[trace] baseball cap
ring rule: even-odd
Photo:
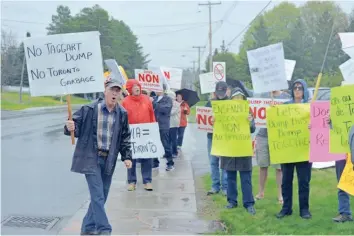
[[[112,80],[108,81],[105,85],[106,89],[107,87],[110,88],[117,87],[121,88],[122,87],[120,83],[116,80]]]
[[[227,83],[223,81],[220,81],[216,83],[215,94],[218,96],[225,96],[228,86],[228,84]]]

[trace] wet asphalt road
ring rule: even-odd
[[[70,172],[71,161],[73,149],[70,138],[63,135],[63,125],[68,115],[64,109],[60,111],[52,111],[46,114],[37,111],[31,112],[2,112],[1,139],[2,137],[1,158],[1,210],[2,220],[12,215],[29,216],[56,216],[63,217],[63,221],[56,226],[59,227],[76,212],[88,197],[88,193],[85,178],[81,175]],[[2,234],[17,234],[23,232],[16,229],[8,228],[2,228]],[[30,230],[28,233],[38,234],[43,233],[43,231]],[[56,232],[56,227],[52,230]],[[51,232],[44,232],[47,234]]]

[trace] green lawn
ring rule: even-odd
[[[195,122],[196,112],[196,107],[199,106],[205,106],[207,102],[208,101],[200,101],[190,109],[190,115],[188,117],[188,122],[191,123],[195,123],[196,121]]]
[[[239,204],[238,208],[229,210],[224,208],[226,204],[226,198],[221,195],[217,195],[210,197],[214,208],[218,210],[219,219],[223,221],[227,227],[227,232],[218,234],[243,234],[254,235],[261,234],[276,235],[280,234],[307,235],[354,235],[354,222],[338,223],[334,223],[331,219],[337,215],[337,198],[336,177],[334,169],[317,170],[313,170],[312,174],[310,200],[310,208],[313,218],[310,220],[305,220],[299,217],[297,187],[297,179],[295,173],[294,180],[294,200],[293,215],[282,219],[276,219],[275,214],[279,212],[281,207],[277,202],[276,186],[275,181],[275,172],[273,168],[270,168],[266,189],[265,198],[256,202],[255,208],[257,212],[255,216],[250,216],[242,206],[242,195],[239,183],[239,175],[238,178],[238,185],[239,193],[238,200]],[[256,196],[258,188],[258,168],[254,168],[253,175],[253,192]],[[210,175],[205,175],[203,179],[205,190],[209,190],[211,185]],[[352,200],[352,212],[354,204]]]
[[[19,93],[15,92],[5,92],[1,94],[1,109],[4,110],[20,110],[33,107],[40,107],[51,106],[64,105],[67,103],[65,102],[61,103],[60,100],[56,100],[52,97],[30,97],[29,94],[23,94],[22,99],[23,103],[19,103]],[[84,104],[89,102],[89,101],[81,98],[72,96],[71,99],[71,103],[74,104]],[[62,98],[65,99],[65,96]]]

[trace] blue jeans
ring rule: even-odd
[[[300,213],[304,212],[309,211],[309,204],[310,184],[312,168],[312,163],[306,162],[300,162],[296,163],[291,163],[281,164],[282,174],[283,174],[282,179],[282,184],[281,186],[282,190],[282,194],[284,202],[282,209],[283,212],[288,213],[292,212],[293,198],[293,183],[294,171],[296,167],[298,182],[298,191],[299,201]]]
[[[98,165],[95,174],[86,174],[85,176],[88,184],[90,195],[91,201],[87,212],[83,220],[82,225],[81,231],[88,233],[97,231],[98,233],[107,232],[111,232],[112,228],[108,220],[105,210],[104,205],[107,199],[112,179],[112,175],[108,175],[104,174],[104,172],[106,161],[103,157],[98,157]]]
[[[141,164],[141,171],[143,182],[143,184],[151,183],[152,181],[152,159],[139,159],[139,160]],[[137,183],[136,168],[136,164],[137,160],[135,159],[133,159],[132,164],[132,168],[131,168],[127,170],[127,174],[128,184],[132,184],[132,183],[136,184]]]
[[[184,134],[186,127],[178,127],[177,138],[177,145],[178,147],[182,147],[183,142]]]
[[[239,171],[240,174],[241,184],[242,193],[243,205],[246,209],[247,208],[254,205],[255,203],[252,191],[252,171]],[[238,190],[237,189],[237,171],[227,171],[227,201],[233,205],[237,205]]]
[[[174,162],[172,156],[172,152],[170,142],[170,130],[168,129],[159,129],[160,137],[165,153],[164,157],[166,158],[167,162],[167,166],[174,166]],[[153,161],[153,167],[157,167],[159,166],[159,162],[158,158],[154,158]]]
[[[170,140],[172,155],[176,155],[176,156],[178,155],[177,146],[177,137],[178,127],[174,127],[176,128],[170,128]]]
[[[350,198],[349,194],[340,189],[338,189],[338,210],[339,214],[344,214],[351,215],[350,202]],[[341,161],[336,161],[335,165],[336,169],[336,174],[338,182],[339,182],[341,176],[346,164],[346,160],[339,160]]]
[[[227,174],[225,170],[220,169],[220,158],[212,155],[211,154],[212,140],[213,139],[208,137],[207,139],[208,143],[207,141],[208,152],[211,170],[212,188],[213,191],[219,192],[221,187],[223,191],[226,191],[227,189]],[[220,177],[220,171],[221,172],[221,179]]]

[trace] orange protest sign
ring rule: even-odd
[[[353,165],[351,161],[350,155],[348,153],[348,159],[347,157],[346,165],[342,173],[339,183],[337,187],[342,190],[353,196],[354,196],[354,172]]]

